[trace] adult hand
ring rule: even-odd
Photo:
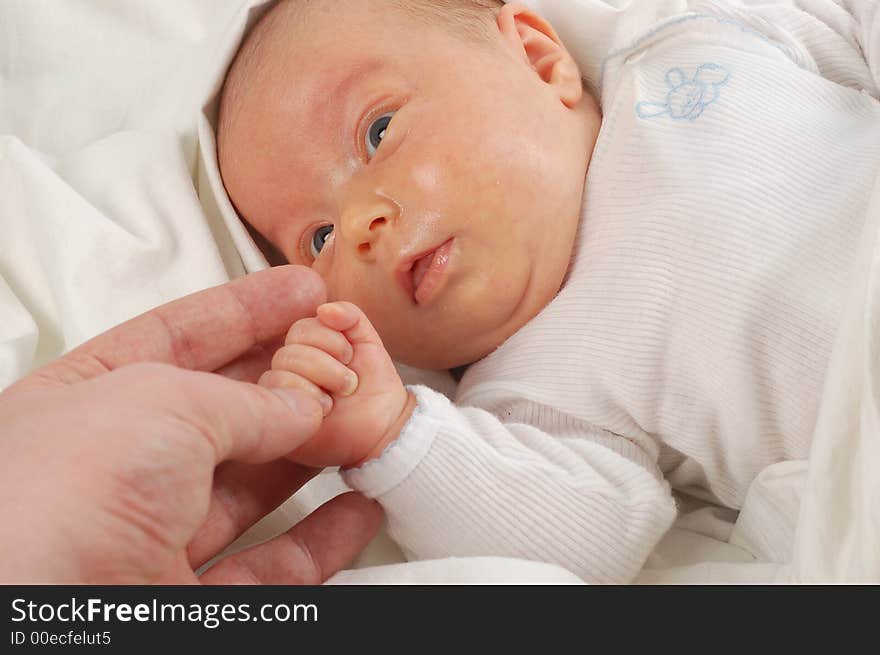
[[[5,545],[0,565],[0,582],[76,584],[300,583],[317,584],[349,562],[376,533],[382,516],[377,505],[354,493],[338,496],[282,536],[222,560],[198,579],[195,571],[317,473],[282,459],[316,432],[322,421],[321,405],[307,394],[293,390],[268,390],[253,384],[267,368],[289,325],[314,311],[325,300],[323,282],[308,269],[290,266],[267,270],[160,307],[107,332],[0,393],[0,539]]]

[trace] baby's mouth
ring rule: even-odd
[[[427,273],[436,255],[437,251],[436,249],[415,262],[411,271],[413,293],[416,293],[424,277]]]
[[[416,258],[408,265],[399,270],[398,274],[400,282],[415,303],[421,305],[427,304],[440,289],[444,275],[449,260],[454,238],[449,240]]]
[[[437,248],[415,262],[412,269],[413,295],[415,302],[420,305],[427,305],[442,288],[451,254],[454,239],[449,239]]]

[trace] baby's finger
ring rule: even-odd
[[[299,375],[328,391],[344,397],[349,396],[358,388],[358,378],[356,374],[332,356],[322,350],[313,347],[296,344],[292,344],[281,349],[276,353],[272,363],[272,368],[291,372]]]
[[[259,385],[268,388],[289,388],[301,390],[307,393],[314,398],[321,404],[325,418],[329,414],[333,407],[333,401],[331,396],[314,383],[299,375],[285,370],[271,370],[266,372],[260,377]]]
[[[285,345],[301,344],[314,347],[326,352],[345,364],[349,364],[354,355],[352,346],[345,336],[338,331],[324,325],[316,318],[308,318],[296,322],[289,330],[286,338]]]
[[[343,332],[348,340],[353,344],[362,343],[382,343],[381,339],[366,316],[360,308],[351,303],[339,301],[322,305],[317,309],[318,319],[325,325],[336,330]]]

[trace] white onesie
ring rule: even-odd
[[[467,370],[453,403],[426,387],[414,387],[419,406],[397,441],[380,458],[344,474],[349,485],[380,501],[388,515],[390,533],[410,558],[499,555],[555,562],[591,582],[625,582],[633,578],[676,515],[669,485],[738,509],[751,481],[766,465],[807,456],[827,363],[871,191],[880,166],[880,107],[875,66],[879,52],[859,50],[880,30],[880,12],[866,11],[846,34],[833,30],[824,19],[841,8],[828,2],[813,3],[829,10],[818,18],[785,4],[746,9],[713,1],[698,12],[668,18],[605,57],[600,80],[603,123],[588,174],[584,207],[573,262],[562,290],[543,312],[493,353]]]

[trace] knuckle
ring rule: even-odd
[[[262,374],[258,382],[258,386],[267,387],[271,388],[279,385],[280,380],[283,378],[283,371],[269,370]]]
[[[286,336],[285,343],[290,344],[298,340],[301,336],[303,332],[303,321],[301,320],[294,323],[290,328]]]
[[[317,319],[311,318],[305,318],[307,319],[302,319],[293,324],[289,330],[286,339],[286,344],[292,344],[307,338],[309,334],[313,333]]]
[[[271,363],[271,368],[273,372],[278,369],[286,368],[286,359],[287,346],[277,351],[273,356]]]
[[[289,370],[295,368],[297,362],[303,358],[304,347],[298,344],[292,344],[278,350],[273,357],[271,365],[273,369]]]
[[[294,548],[299,552],[301,561],[299,573],[305,584],[310,584],[314,585],[319,584],[325,579],[325,575],[318,560],[315,556],[307,541],[295,531],[286,533],[290,538]]]
[[[272,371],[267,378],[267,385],[262,385],[271,388],[282,388],[299,387],[300,383],[300,379],[298,375],[285,371]]]
[[[347,341],[344,334],[338,330],[329,327],[325,327],[322,331],[322,341],[328,345],[337,347]]]
[[[320,367],[324,361],[325,353],[320,349],[311,345],[299,344],[294,344],[285,347],[277,351],[272,360],[272,368],[277,370],[295,373],[300,373]]]

